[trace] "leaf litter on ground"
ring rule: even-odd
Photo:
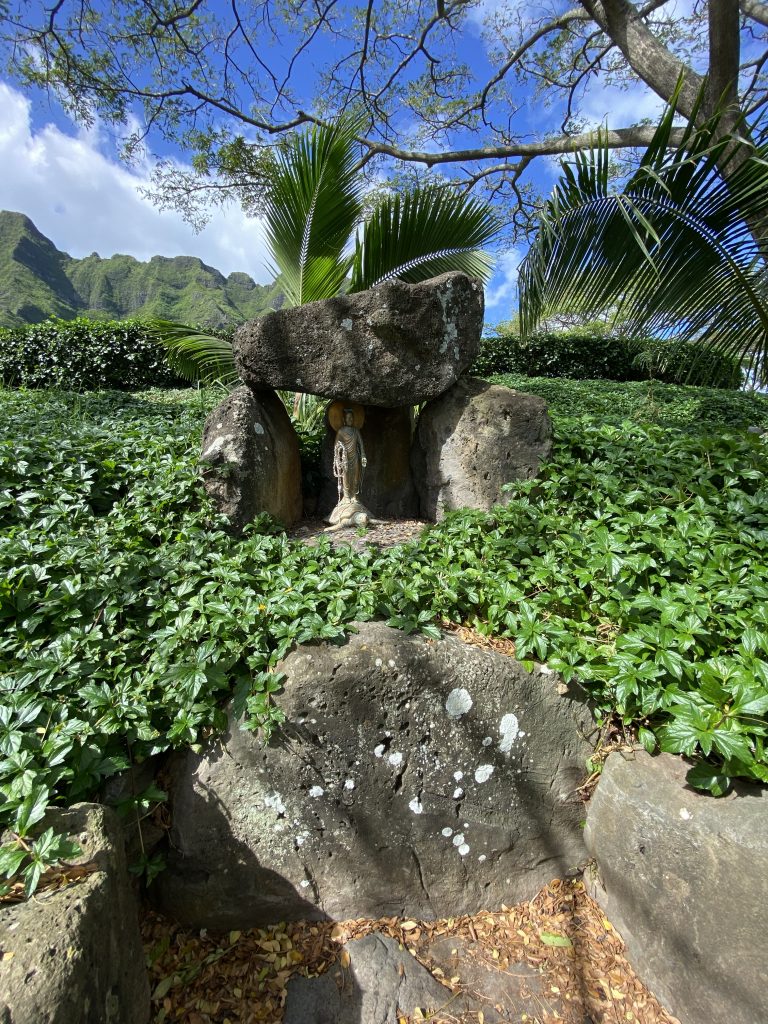
[[[491,1019],[528,1024],[679,1024],[642,983],[626,960],[623,941],[579,880],[554,880],[529,901],[497,911],[431,921],[393,918],[284,923],[262,928],[217,932],[185,928],[148,909],[144,912],[142,930],[151,980],[154,1024],[282,1024],[288,982],[295,974],[313,978],[331,970],[340,988],[351,965],[346,943],[375,932],[393,938],[447,987],[445,1007],[399,1013],[398,1024],[427,1019],[435,1024],[477,1024]],[[504,976],[497,992],[511,985],[517,998],[493,1004],[462,977],[476,978],[478,968]],[[473,996],[473,1010],[451,1015],[451,1001],[456,994]],[[436,943],[447,938],[454,956],[447,971],[445,958],[434,955]]]

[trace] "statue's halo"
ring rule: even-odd
[[[354,402],[347,402],[339,400],[331,402],[327,409],[327,416],[328,422],[334,431],[338,431],[344,424],[344,410],[351,409],[353,413],[353,425],[358,429],[362,428],[365,418],[365,411],[364,406]]]

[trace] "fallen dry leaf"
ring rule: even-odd
[[[527,1013],[506,1016],[500,1006],[501,1019],[529,1024],[582,1024],[586,1017],[599,1024],[677,1024],[633,973],[624,957],[623,942],[578,880],[554,880],[530,901],[501,911],[426,922],[391,918],[337,922],[303,922],[218,934],[185,929],[148,909],[143,916],[143,935],[151,976],[156,1024],[281,1024],[288,982],[296,973],[311,978],[331,969],[350,967],[349,953],[343,947],[349,940],[378,932],[405,944],[445,987],[449,1001],[465,990],[463,978],[471,976],[470,961],[513,979],[530,1003]],[[445,1009],[427,1018],[434,1024],[478,1024],[486,1019],[492,1004],[478,1002],[470,1014],[452,1014],[448,1000]],[[454,941],[451,982],[430,956],[431,945],[443,935]],[[529,987],[531,972],[546,982],[540,993],[550,992],[546,999]],[[399,1011],[397,1024],[412,1024],[419,1017]],[[564,943],[547,943],[553,936]]]

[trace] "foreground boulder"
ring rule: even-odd
[[[406,950],[401,949],[398,942],[389,937],[373,933],[361,939],[351,941],[345,946],[350,958],[348,967],[312,978],[294,976],[288,985],[283,1024],[397,1024],[406,1014],[409,1020],[421,1011],[423,1019],[428,1019],[448,1003],[455,1013],[458,1008],[450,990],[438,981]]]
[[[483,321],[484,301],[482,282],[460,273],[451,273],[413,286],[395,279],[370,290],[271,312],[238,328],[233,343],[235,359],[242,380],[254,390],[269,388],[288,389],[380,407],[398,407],[421,403],[447,390],[473,361],[478,350]]]
[[[457,915],[529,898],[551,877],[574,869],[583,859],[582,806],[575,791],[583,777],[593,719],[580,693],[559,693],[557,676],[545,669],[528,672],[513,659],[447,638],[435,642],[409,636],[382,624],[362,624],[346,645],[303,645],[284,661],[285,689],[278,700],[287,720],[269,746],[233,725],[228,736],[201,755],[186,752],[177,763],[172,784],[173,820],[168,869],[152,885],[162,908],[180,920],[197,926],[234,927],[301,918]]]
[[[515,480],[526,480],[537,476],[541,462],[550,455],[552,447],[552,427],[545,401],[537,396],[522,393],[475,378],[466,377],[423,409],[419,417],[412,455],[413,476],[420,500],[420,512],[423,517],[439,521],[447,511],[466,507],[487,510],[504,500],[503,486]]]
[[[431,965],[430,971],[395,939],[378,933],[371,933],[365,937],[347,942],[344,948],[350,957],[346,967],[342,961],[321,975],[311,978],[294,975],[288,983],[283,1024],[400,1024],[403,1020],[482,1021],[486,1024],[507,1024],[511,1020],[534,1020],[543,1006],[558,1011],[567,1019],[568,1003],[553,993],[545,977],[527,963],[520,962],[505,970],[488,961],[478,943],[472,944],[455,935],[437,935],[420,953]],[[453,979],[451,989],[435,977],[435,967],[442,977]]]
[[[685,787],[686,763],[668,754],[653,758],[639,750],[630,761],[612,753],[589,805],[585,841],[597,867],[597,878],[592,877],[591,891],[626,942],[628,956],[639,976],[684,1024],[726,1021],[730,1024],[755,1024],[766,1019],[766,988],[768,984],[768,939],[765,926],[765,908],[768,904],[768,791],[744,784],[728,797],[717,799]]]
[[[45,824],[71,836],[84,851],[81,860],[92,872],[66,888],[40,893],[28,902],[0,907],[0,948],[3,962],[0,971],[0,1022],[13,1024],[146,1024],[150,1015],[150,993],[137,919],[137,909],[128,880],[120,826],[114,812],[97,805],[79,804],[67,811],[49,813]]]
[[[230,393],[208,417],[204,426],[200,462],[205,487],[220,511],[229,518],[233,530],[239,531],[259,514],[266,511],[286,526],[292,525],[302,514],[301,468],[298,438],[283,403],[273,391],[262,391],[257,395],[247,386],[240,386]]]

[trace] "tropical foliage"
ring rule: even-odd
[[[453,514],[410,546],[384,551],[305,546],[261,520],[235,541],[202,490],[197,469],[201,424],[220,395],[209,391],[124,393],[0,392],[5,437],[0,443],[0,620],[0,830],[10,830],[0,857],[0,874],[24,878],[31,892],[46,862],[62,855],[52,836],[38,831],[47,805],[93,797],[112,774],[170,747],[199,743],[225,726],[224,706],[231,698],[252,729],[280,723],[278,662],[296,643],[343,637],[354,621],[377,619],[436,637],[443,618],[514,640],[519,658],[541,660],[586,687],[603,722],[613,716],[647,745],[689,756],[692,784],[720,793],[738,776],[768,783],[765,742],[768,705],[768,570],[766,563],[768,445],[745,426],[768,421],[768,398],[658,385],[509,378],[508,384],[542,393],[552,405],[557,435],[556,453],[540,479],[514,485],[506,507]],[[136,793],[140,813],[162,793]]]
[[[344,118],[334,126],[319,126],[295,135],[273,155],[266,168],[267,191],[263,216],[273,269],[290,306],[333,297],[342,290],[361,291],[393,277],[415,283],[453,269],[488,279],[493,261],[484,248],[500,227],[489,206],[445,186],[433,186],[387,195],[378,200],[367,217],[363,218],[363,180],[358,171],[355,150],[356,123]],[[178,323],[154,319],[147,324],[152,336],[167,347],[172,367],[190,379],[213,380],[220,371],[231,377],[235,373],[230,348]]]
[[[768,380],[768,305],[765,280],[765,198],[768,187],[768,147],[764,144],[751,147],[722,132],[720,113],[685,128],[680,145],[670,148],[675,108],[669,106],[638,169],[619,192],[611,191],[608,147],[598,134],[598,146],[564,166],[562,176],[543,212],[536,240],[520,270],[521,331],[528,334],[555,312],[565,311],[594,316],[612,312],[621,319],[622,332],[636,336],[673,337],[694,341],[702,351],[708,349],[742,359]],[[696,372],[696,360],[691,361],[691,376]]]

